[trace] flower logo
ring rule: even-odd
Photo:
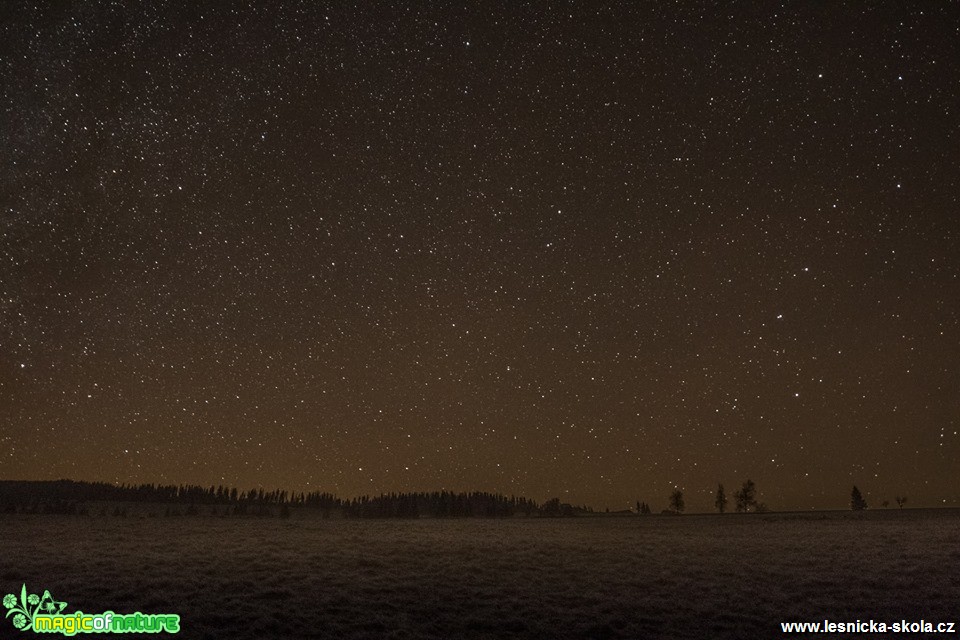
[[[33,625],[35,616],[40,613],[46,613],[50,614],[62,612],[67,603],[55,601],[49,591],[45,590],[42,597],[35,594],[28,594],[24,583],[20,592],[19,599],[13,594],[8,594],[3,597],[2,603],[7,610],[6,617],[13,616],[12,623],[18,630],[29,630]]]

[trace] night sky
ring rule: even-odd
[[[686,491],[688,511],[710,510],[718,481],[731,493],[749,476],[770,509],[844,508],[856,483],[872,507],[906,493],[910,506],[960,506],[960,7],[949,3],[425,3],[3,3],[0,13],[0,479],[73,479],[323,490],[346,496],[408,490],[486,490],[621,509],[643,499],[659,511],[676,485]]]

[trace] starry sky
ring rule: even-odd
[[[685,490],[688,511],[710,511],[718,481],[731,492],[749,476],[772,509],[844,508],[856,483],[872,506],[906,493],[912,506],[960,506],[960,9],[949,3],[369,3],[175,2],[4,3],[0,11],[0,479],[73,479],[323,490],[346,496],[408,490],[487,490],[620,509],[644,499],[659,511],[674,486]]]

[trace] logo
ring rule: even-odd
[[[24,583],[21,588],[19,598],[13,594],[8,594],[3,597],[3,605],[7,610],[5,618],[12,618],[12,624],[16,629],[38,633],[58,633],[69,636],[79,633],[129,633],[133,632],[146,633],[178,633],[180,629],[180,616],[175,614],[145,614],[138,612],[127,614],[117,614],[111,611],[95,614],[86,614],[81,611],[67,614],[62,613],[68,603],[55,600],[48,590],[44,590],[42,597],[34,593],[29,594]]]

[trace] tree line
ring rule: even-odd
[[[851,495],[850,502],[851,510],[858,511],[866,510],[868,508],[868,504],[862,493],[856,485],[854,485],[851,491]],[[901,511],[908,500],[907,496],[896,495],[895,501]],[[884,500],[881,504],[885,508],[889,507],[889,500]]]
[[[757,489],[755,484],[751,479],[747,479],[739,490],[734,493],[735,508],[738,513],[757,512],[762,513],[768,511],[766,504],[757,500]],[[665,514],[681,514],[685,509],[685,500],[684,493],[680,488],[675,488],[668,497],[668,508],[661,512]],[[729,502],[724,486],[721,482],[718,486],[715,496],[714,505],[718,512],[722,514],[727,511]],[[646,502],[637,501],[637,513],[644,515],[649,514],[653,511]]]
[[[748,478],[734,494],[735,512],[742,513],[754,512],[763,513],[768,511],[766,504],[757,500],[757,489],[755,483]],[[679,514],[685,510],[684,492],[676,487],[668,497],[669,508],[660,513]],[[724,486],[721,482],[715,493],[714,505],[719,514],[727,512],[729,501]],[[859,488],[854,485],[851,492],[850,504],[851,510],[858,511],[866,510],[868,506],[867,502]],[[636,506],[637,513],[644,515],[651,513],[651,507],[645,502],[637,501]],[[907,502],[907,497],[898,495],[894,499],[901,510]],[[888,501],[883,501],[881,505],[885,508],[890,505]]]
[[[181,515],[175,505],[185,505],[184,515],[196,515],[204,505],[212,508],[212,512],[224,515],[271,515],[278,510],[280,517],[289,517],[291,508],[316,509],[324,518],[336,514],[345,518],[492,517],[559,517],[593,513],[592,508],[562,503],[558,497],[541,504],[529,498],[485,492],[456,492],[448,491],[393,493],[344,499],[328,492],[290,492],[278,489],[269,491],[259,488],[244,490],[223,486],[128,484],[59,480],[55,481],[0,481],[0,512],[50,513],[73,514],[86,513],[87,503],[149,503],[166,505],[166,515]],[[114,511],[114,515],[126,515],[126,509],[118,506]]]
[[[344,499],[329,492],[290,492],[278,489],[268,490],[259,487],[246,490],[220,485],[205,487],[197,485],[118,484],[62,480],[52,481],[0,481],[0,512],[80,514],[87,513],[88,503],[153,503],[166,505],[166,515],[196,515],[204,505],[216,515],[275,515],[289,518],[292,508],[314,509],[325,518],[335,515],[348,518],[491,517],[565,517],[595,513],[591,507],[570,505],[554,498],[542,503],[522,497],[485,492],[458,492],[446,491],[393,493]],[[767,505],[757,499],[757,486],[750,478],[733,495],[733,508],[737,513],[767,512]],[[685,498],[682,490],[675,488],[668,497],[668,508],[660,513],[679,514],[685,511]],[[730,500],[722,482],[715,492],[714,506],[721,515],[730,508]],[[851,491],[850,508],[855,511],[868,509],[867,501],[855,485]],[[653,513],[650,504],[637,500],[636,513],[644,515]],[[894,499],[901,510],[907,502],[907,497],[899,495]],[[126,508],[117,506],[114,515],[126,515]],[[882,506],[886,508],[890,502],[883,501]],[[183,512],[176,505],[185,505]]]

